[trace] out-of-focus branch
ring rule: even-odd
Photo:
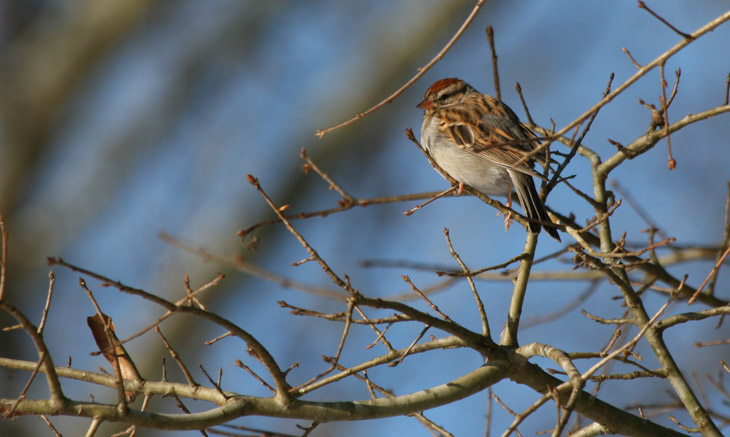
[[[7,165],[0,167],[0,210],[5,210],[14,203],[15,194],[23,186],[17,182],[43,144],[49,132],[54,116],[70,95],[83,80],[90,66],[95,62],[119,39],[146,17],[147,13],[157,2],[153,0],[113,0],[105,1],[83,0],[85,1],[61,4],[66,10],[38,18],[10,47],[0,78],[0,116],[5,136],[4,145],[12,150],[14,159]]]

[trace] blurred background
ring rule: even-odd
[[[288,380],[296,386],[328,367],[319,357],[335,355],[342,328],[340,324],[292,316],[276,300],[325,312],[345,311],[343,302],[281,287],[196,256],[160,240],[160,231],[230,259],[237,257],[311,286],[334,288],[316,264],[289,265],[309,256],[280,224],[257,229],[258,250],[246,249],[236,231],[275,217],[245,177],[253,173],[277,204],[291,204],[289,213],[334,208],[339,197],[315,174],[301,172],[300,148],[354,197],[365,198],[442,190],[448,186],[403,133],[409,126],[419,135],[422,112],[415,107],[428,85],[443,77],[462,77],[484,93],[495,93],[485,27],[494,26],[504,101],[525,119],[514,85],[519,82],[535,123],[563,127],[598,101],[612,71],[618,86],[637,70],[620,48],[626,47],[644,65],[681,39],[633,2],[539,1],[490,1],[446,57],[393,103],[355,123],[317,140],[314,133],[362,112],[400,87],[436,54],[460,26],[476,2],[463,0],[273,1],[30,0],[0,2],[0,209],[10,233],[7,298],[38,323],[48,288],[48,257],[56,257],[174,301],[184,296],[184,276],[188,274],[194,289],[224,272],[227,280],[202,296],[207,306],[255,335],[285,368],[298,361]],[[456,268],[441,231],[449,227],[456,250],[471,269],[500,263],[521,252],[525,231],[516,224],[505,234],[501,217],[474,197],[443,198],[409,217],[400,214],[417,202],[374,206],[294,223],[339,275],[348,274],[354,286],[369,296],[389,297],[409,291],[399,276],[407,273],[422,289],[443,281],[431,271],[363,266],[363,261],[404,261]],[[668,171],[665,143],[616,170],[612,178],[649,213],[654,223],[682,245],[712,245],[721,242],[730,163],[728,115],[722,115],[682,130],[671,138],[678,169]],[[730,26],[721,26],[668,61],[665,75],[671,87],[677,67],[682,69],[679,92],[669,114],[671,121],[722,104],[730,65]],[[236,358],[264,374],[242,343],[229,338],[207,347],[201,343],[223,333],[209,324],[179,315],[160,327],[202,384],[201,363],[212,375],[222,366],[224,389],[267,397],[269,393],[233,363]],[[95,311],[78,283],[79,274],[53,266],[57,280],[45,336],[57,366],[71,357],[74,368],[111,367],[99,356],[84,319]],[[651,113],[637,103],[638,97],[656,104],[661,91],[655,70],[601,111],[584,143],[606,158],[616,151],[607,138],[626,144],[647,131]],[[369,371],[371,380],[401,395],[443,383],[481,366],[483,358],[471,351],[445,351],[407,358],[399,367]],[[623,311],[610,284],[532,281],[522,320],[536,322],[584,294],[580,307],[601,317],[620,317]],[[543,342],[570,351],[599,350],[613,329],[594,324],[574,310],[561,319],[522,330],[520,343]],[[729,359],[727,346],[695,349],[693,341],[728,338],[728,329],[712,320],[670,331],[667,340],[686,374],[717,373],[719,359]],[[86,279],[102,309],[113,318],[120,339],[133,334],[164,313],[159,307]],[[482,435],[486,426],[486,392],[424,414],[455,435]],[[669,1],[646,3],[683,32],[693,31],[726,10],[727,1]],[[414,418],[399,417],[370,422],[321,424],[312,435],[430,435]],[[154,332],[126,345],[145,378],[159,380],[164,356],[171,380],[184,381]],[[463,280],[432,296],[435,303],[452,318],[478,331],[479,321],[468,286]],[[671,403],[664,380],[605,383],[599,397],[627,408],[627,386],[650,403]],[[501,329],[511,290],[511,282],[477,282],[496,337]],[[349,367],[384,351],[381,345],[365,352],[375,335],[367,328],[354,329],[343,352],[342,364]],[[647,224],[625,202],[613,218],[616,237],[625,229],[628,241],[645,242]],[[575,213],[579,224],[593,215],[590,207],[560,185],[546,203],[563,214]],[[311,400],[353,400],[370,398],[364,383],[348,380],[305,397]],[[37,355],[25,333],[13,330],[0,336],[2,356],[37,361]],[[505,380],[492,389],[512,410],[521,411],[537,399],[536,393]],[[306,421],[244,417],[236,425],[298,435]],[[51,435],[49,428],[36,417],[0,421],[2,435]],[[115,403],[115,391],[64,380],[67,396]],[[553,405],[542,409],[519,428],[525,436],[554,426]],[[671,269],[697,287],[713,265],[710,259]],[[2,371],[0,386],[3,397],[17,396],[27,380],[27,373]],[[580,188],[592,193],[588,162],[578,156],[566,172]],[[387,335],[395,347],[407,347],[422,328],[405,324]],[[82,435],[90,421],[57,417],[50,420],[65,435]],[[513,418],[495,404],[492,432],[501,433]],[[541,237],[537,256],[548,255],[563,246]],[[44,379],[38,378],[28,396],[37,400],[48,395]],[[571,264],[559,260],[536,266],[534,271],[570,269]],[[173,401],[155,399],[150,409],[178,413]],[[200,433],[142,430],[138,435],[196,435]],[[639,349],[649,369],[658,365],[644,343]],[[666,298],[648,294],[647,309],[654,312]],[[727,275],[720,275],[718,296],[727,300]],[[98,435],[109,435],[126,427],[105,423]],[[186,401],[193,412],[210,407]],[[708,391],[707,400],[717,406],[720,398]],[[665,410],[656,420],[671,427]],[[15,323],[3,313],[2,326]]]

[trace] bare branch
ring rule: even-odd
[[[320,138],[333,131],[348,125],[360,119],[391,102],[414,83],[430,69],[434,65],[441,60],[469,26],[483,5],[485,0],[478,0],[474,8],[465,21],[451,39],[437,55],[428,63],[424,66],[420,68],[418,73],[391,95],[373,107],[340,124],[323,130],[318,129],[316,135]]]

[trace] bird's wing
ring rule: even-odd
[[[477,111],[473,110],[474,106],[461,105],[444,107],[435,114],[439,122],[439,130],[456,144],[475,156],[491,163],[533,176],[540,177],[532,168],[533,160],[521,161],[525,154],[534,149],[537,136],[522,125],[512,111],[502,103],[494,100],[498,105]]]

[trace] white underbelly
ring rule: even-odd
[[[458,181],[468,185],[488,196],[507,196],[512,187],[511,180],[507,169],[475,156],[456,146],[452,147],[446,147],[438,146],[426,140],[423,145],[437,164],[452,177]]]

